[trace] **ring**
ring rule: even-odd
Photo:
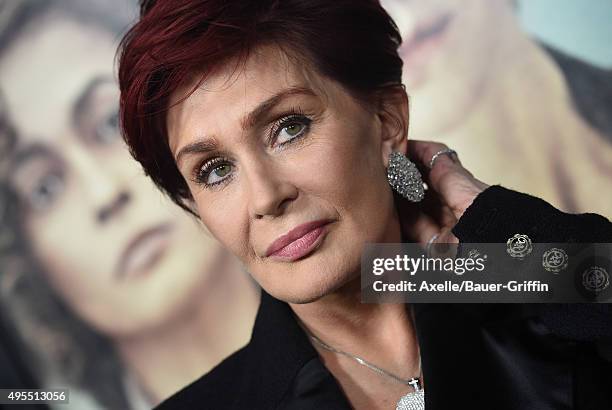
[[[427,242],[425,248],[425,252],[428,257],[430,256],[430,249],[435,240],[439,237],[440,233],[439,231],[438,233],[434,234]]]
[[[434,154],[430,161],[429,166],[430,169],[433,168],[436,159],[441,155],[449,155],[452,161],[452,159],[451,155],[455,154],[456,156],[457,154],[458,153],[454,150],[449,148],[444,148]]]

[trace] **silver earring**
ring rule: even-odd
[[[413,202],[420,202],[424,197],[424,193],[423,182],[421,174],[414,163],[401,153],[397,151],[393,151],[389,157],[389,166],[387,170],[387,175],[388,181],[392,188],[406,199]]]

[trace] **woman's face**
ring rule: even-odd
[[[230,63],[212,75],[186,100],[168,111],[168,130],[171,149],[181,172],[187,181],[201,220],[216,237],[244,262],[248,269],[264,289],[277,298],[294,303],[306,303],[328,294],[359,275],[361,253],[366,242],[397,242],[401,239],[392,194],[386,179],[386,159],[392,147],[405,149],[407,107],[404,101],[379,110],[374,102],[369,108],[360,103],[336,82],[294,63],[276,48],[265,47],[254,50],[243,67]],[[173,97],[176,103],[194,84],[190,85]]]
[[[48,17],[17,40],[5,53],[0,63],[0,85],[7,103],[10,119],[18,137],[18,148],[9,179],[23,201],[25,228],[35,255],[42,263],[54,288],[76,312],[100,331],[112,335],[132,334],[173,319],[187,306],[201,301],[213,264],[221,255],[218,243],[202,233],[199,223],[162,196],[130,156],[117,131],[118,90],[113,78],[112,66],[116,45],[112,34],[63,19]]]
[[[492,68],[493,62],[499,60],[499,51],[500,36],[507,34],[506,25],[517,25],[511,0],[381,0],[382,4],[396,22],[402,36],[403,42],[399,52],[404,63],[403,80],[414,104],[411,114],[411,135],[420,138],[428,138],[450,130],[466,118],[476,104],[484,89],[496,79],[496,71]]]

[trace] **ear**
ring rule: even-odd
[[[390,153],[396,150],[406,155],[407,149],[407,141],[409,122],[409,100],[406,92],[403,86],[381,91],[379,95],[378,116],[381,126],[381,138],[382,158],[384,166],[388,167]]]

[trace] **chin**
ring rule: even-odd
[[[351,235],[356,239],[348,244],[337,239],[339,235],[332,230],[319,248],[305,258],[292,262],[287,263],[270,260],[266,263],[256,266],[257,271],[250,270],[258,283],[268,294],[284,302],[294,304],[305,304],[314,302],[337,291],[353,280],[359,281],[360,275],[362,244],[366,242],[360,235]]]
[[[321,289],[313,290],[306,290],[304,291],[300,289],[293,292],[287,292],[283,294],[279,295],[271,295],[276,298],[290,304],[306,304],[310,303],[315,302],[320,299],[332,292]]]

